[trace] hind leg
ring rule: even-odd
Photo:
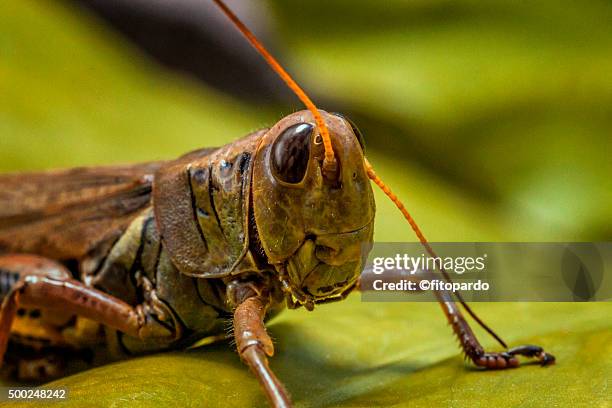
[[[53,311],[53,313],[79,316],[77,322],[84,318],[141,339],[158,339],[162,341],[171,341],[177,338],[179,329],[167,326],[158,321],[153,309],[147,304],[132,306],[119,299],[93,288],[85,286],[82,282],[75,280],[63,266],[51,260],[31,255],[0,255],[0,288],[4,297],[0,311],[0,359],[4,356],[12,330],[21,308],[34,308]]]
[[[76,322],[76,316],[59,310],[51,310],[38,307],[30,307],[18,306],[15,310],[15,304],[10,304],[8,311],[16,310],[10,326],[9,341],[3,371],[22,381],[40,381],[52,379],[61,376],[64,372],[66,360],[70,357],[84,354],[79,348],[78,342],[66,338],[62,333],[69,328],[73,330]],[[15,285],[23,278],[27,276],[46,276],[58,279],[67,279],[71,277],[70,272],[60,265],[41,258],[23,255],[0,256],[0,297],[7,297]]]

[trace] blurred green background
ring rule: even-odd
[[[323,109],[342,112],[353,119],[365,134],[368,156],[378,173],[402,198],[431,241],[609,241],[612,237],[612,28],[612,3],[605,1],[478,2],[474,1],[272,1],[247,6],[245,19],[255,25],[283,63]],[[196,148],[227,143],[303,107],[263,73],[268,71],[247,48],[224,42],[234,29],[213,24],[213,42],[243,63],[244,72],[221,65],[214,54],[186,53],[188,61],[229,73],[219,84],[166,67],[80,2],[4,0],[0,6],[0,172],[169,159]],[[430,405],[457,406],[501,405],[512,406],[574,405],[611,406],[606,380],[612,373],[610,304],[481,304],[474,307],[512,343],[539,342],[559,357],[559,365],[545,370],[534,366],[508,372],[479,373],[463,366],[437,304],[361,304],[357,295],[343,304],[326,306],[323,311],[283,313],[271,326],[279,351],[274,364],[300,406]],[[265,405],[254,380],[225,346],[149,357],[97,368],[59,381],[73,388],[73,404],[171,406],[178,399],[187,406]],[[390,202],[376,191],[377,207],[376,241],[415,241]],[[244,75],[265,90],[246,95],[231,84]]]

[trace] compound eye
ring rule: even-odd
[[[365,140],[362,134],[353,121],[341,114],[336,112],[333,112],[332,114],[343,119],[347,122],[348,122],[360,145],[362,149],[362,151],[365,155]]]
[[[276,178],[287,183],[296,184],[303,180],[307,170],[310,153],[310,141],[314,126],[307,123],[300,123],[289,127],[282,132],[275,141],[272,148],[272,165]]]

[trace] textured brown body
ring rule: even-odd
[[[115,333],[122,350],[139,351],[169,347],[200,337],[222,333],[231,314],[231,307],[226,300],[226,286],[232,275],[253,273],[264,274],[265,265],[259,265],[249,244],[249,197],[252,172],[251,159],[264,131],[259,131],[220,149],[206,149],[193,152],[173,161],[125,166],[77,169],[28,174],[0,175],[0,254],[35,254],[61,262],[70,270],[72,277],[114,296],[132,305],[141,304],[143,300],[154,298],[156,318],[181,334],[171,342],[148,342]],[[47,342],[51,326],[30,320],[24,327],[29,338]],[[4,296],[19,277],[0,269],[8,284],[0,288]],[[62,329],[75,330],[62,321]],[[14,335],[12,340],[19,341],[22,336]],[[25,325],[17,323],[12,332],[19,328]],[[168,238],[162,241],[160,231]],[[190,276],[199,276],[207,279],[195,279]]]
[[[338,116],[325,115],[336,144],[336,153],[342,165],[336,185],[323,181],[317,159],[320,152],[314,144],[303,181],[294,185],[278,182],[270,168],[270,150],[278,135],[293,125],[312,121],[311,113],[304,111],[287,116],[271,128],[255,132],[221,148],[198,150],[171,161],[116,167],[87,168],[31,174],[0,175],[0,254],[32,254],[60,262],[67,268],[74,279],[134,306],[144,305],[145,313],[174,334],[170,339],[137,339],[115,331],[112,339],[123,351],[135,352],[178,346],[205,336],[222,334],[233,307],[228,288],[232,281],[253,281],[270,293],[273,302],[267,309],[269,315],[283,308],[285,298],[279,272],[291,291],[312,298],[343,298],[354,286],[372,242],[374,200],[363,164],[361,149],[348,123]],[[8,283],[0,292],[5,296],[12,287]],[[15,282],[19,277],[1,271],[9,276],[7,281]],[[32,322],[32,338],[37,329]]]

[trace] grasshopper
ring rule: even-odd
[[[127,354],[182,348],[200,339],[226,339],[225,322],[231,319],[238,354],[258,379],[273,407],[291,407],[290,395],[268,365],[275,350],[264,323],[282,310],[303,307],[309,310],[322,303],[340,300],[361,287],[360,276],[372,245],[375,210],[372,182],[394,202],[431,256],[436,254],[400,200],[378,176],[365,157],[363,137],[355,125],[343,115],[321,111],[222,0],[213,0],[306,106],[306,110],[287,115],[270,128],[259,130],[223,147],[197,150],[174,160],[122,166],[87,168],[0,176],[0,360],[24,379],[60,376],[65,356],[100,344]],[[500,369],[518,366],[518,355],[536,358],[544,366],[555,360],[540,347],[530,345],[510,348],[472,312],[459,293],[454,295],[467,312],[508,350],[501,352],[485,352],[450,294],[441,290],[435,294],[466,356],[481,368]]]

